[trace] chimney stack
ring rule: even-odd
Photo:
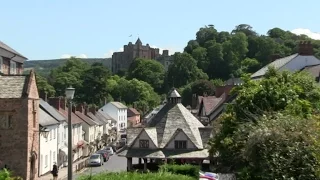
[[[76,107],[76,111],[79,111],[80,113],[84,113],[84,109],[83,104],[78,104]]]
[[[271,63],[276,60],[281,58],[282,57],[278,54],[274,54],[273,56],[272,54],[270,60],[271,58],[271,62],[269,63]]]
[[[313,51],[313,47],[311,43],[311,41],[302,41],[299,43],[298,50],[299,55],[308,56],[310,56],[314,54]]]
[[[49,104],[54,107],[54,108],[58,110],[63,109],[65,110],[66,108],[66,102],[64,97],[51,97],[53,98],[49,98]]]
[[[95,115],[96,114],[96,110],[95,106],[91,106],[89,109],[90,112]]]
[[[39,97],[45,101],[48,102],[47,93],[44,91],[40,91],[39,93]]]
[[[163,51],[162,55],[165,56],[169,56],[169,50],[163,50]]]

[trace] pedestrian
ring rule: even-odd
[[[58,168],[55,162],[54,164],[51,172],[53,176],[53,180],[57,180],[58,178]]]

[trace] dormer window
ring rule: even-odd
[[[139,147],[142,148],[149,148],[149,140],[139,140]]]
[[[16,62],[12,61],[10,61],[10,74],[14,74],[13,75],[17,73],[16,70]]]
[[[176,142],[175,140],[175,149],[187,149],[187,141],[181,141],[177,140]]]

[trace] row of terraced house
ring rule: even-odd
[[[23,178],[32,180],[50,172],[54,163],[61,168],[67,166],[68,149],[67,145],[68,141],[68,108],[64,97],[47,98],[45,93],[38,92],[35,75],[33,71],[26,75],[23,75],[23,63],[28,59],[0,41],[0,169],[5,168],[12,170],[14,174]],[[120,102],[110,102],[99,109],[81,104],[72,106],[71,121],[72,124],[73,160],[76,161],[89,155],[107,143],[115,139],[111,134],[117,134],[126,130],[128,122],[136,124],[140,121],[136,117],[140,116],[138,112],[131,108],[128,108]]]

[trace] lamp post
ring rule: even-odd
[[[68,102],[68,180],[72,180],[72,166],[73,162],[72,161],[73,157],[72,148],[72,125],[71,120],[72,104],[72,100],[74,96],[75,90],[74,88],[70,87],[65,90],[65,94]]]

